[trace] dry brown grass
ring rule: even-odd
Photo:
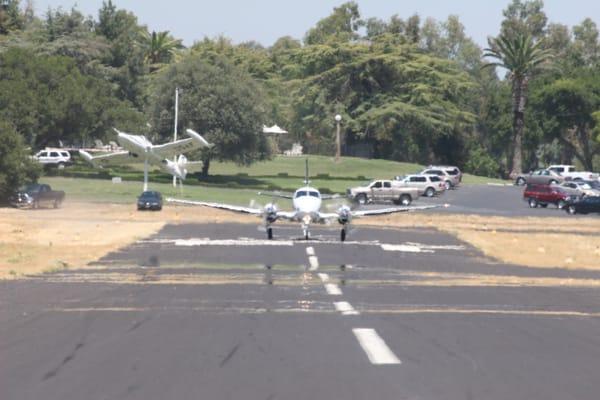
[[[596,218],[572,218],[492,217],[472,215],[434,214],[397,214],[381,217],[380,222],[385,225],[397,227],[432,227],[451,234],[481,250],[485,255],[506,263],[535,267],[600,270],[600,220]],[[357,222],[363,224],[373,223],[366,219]]]
[[[8,278],[55,269],[83,266],[111,252],[157,232],[166,223],[200,222],[205,223],[233,222],[258,223],[258,218],[212,209],[168,205],[161,213],[137,212],[134,205],[66,202],[62,209],[32,210],[0,209],[0,278]],[[357,220],[358,224],[374,225],[405,228],[430,227],[452,234],[482,250],[487,255],[505,263],[541,267],[560,267],[572,269],[600,269],[600,220],[593,218],[514,218],[412,213],[393,215]]]

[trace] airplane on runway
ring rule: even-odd
[[[167,202],[208,207],[255,215],[263,218],[265,228],[269,240],[273,239],[273,233],[272,224],[281,219],[301,223],[304,238],[308,240],[310,236],[309,228],[312,223],[324,224],[336,220],[342,227],[340,231],[340,241],[345,242],[352,219],[362,217],[434,208],[438,206],[396,207],[368,210],[353,210],[347,205],[340,206],[336,212],[321,212],[322,200],[336,199],[340,197],[323,195],[315,188],[311,187],[308,178],[308,160],[306,160],[305,185],[289,195],[276,193],[258,193],[264,195],[292,199],[293,211],[280,211],[274,202],[269,203],[263,208],[244,207],[220,203],[182,200],[167,197]]]
[[[144,162],[144,190],[147,190],[147,174],[148,164],[157,165],[163,170],[183,180],[188,173],[199,171],[202,167],[202,162],[198,161],[189,161],[181,154],[201,148],[212,146],[201,135],[190,129],[186,130],[189,138],[163,144],[159,145],[153,145],[144,135],[136,135],[125,133],[113,128],[117,134],[117,142],[126,150],[98,156],[93,156],[87,152],[82,150],[79,151],[80,155],[88,162],[97,167],[133,163],[140,162]],[[170,159],[179,154],[177,162]]]

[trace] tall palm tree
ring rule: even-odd
[[[144,49],[146,62],[151,65],[151,69],[156,69],[160,68],[160,65],[169,63],[172,59],[177,50],[183,48],[180,40],[173,39],[169,34],[169,31],[158,32],[152,31],[152,33],[147,33],[142,39],[142,45]]]
[[[511,35],[505,33],[496,38],[489,40],[490,48],[484,49],[483,57],[489,57],[498,61],[486,63],[483,67],[502,67],[509,71],[509,78],[512,84],[513,118],[513,156],[511,172],[512,177],[522,172],[522,145],[524,126],[524,116],[527,98],[529,83],[533,75],[547,63],[552,57],[551,50],[543,49],[541,41],[534,42],[530,34],[522,33]]]

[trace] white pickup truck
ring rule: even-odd
[[[591,172],[583,171],[576,171],[575,167],[571,165],[551,165],[546,169],[556,173],[562,176],[567,180],[595,180],[599,179],[599,174]]]

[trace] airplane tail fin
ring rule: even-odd
[[[304,182],[306,185],[310,184],[309,175],[309,170],[308,163],[309,165],[308,157],[305,161],[305,177]]]

